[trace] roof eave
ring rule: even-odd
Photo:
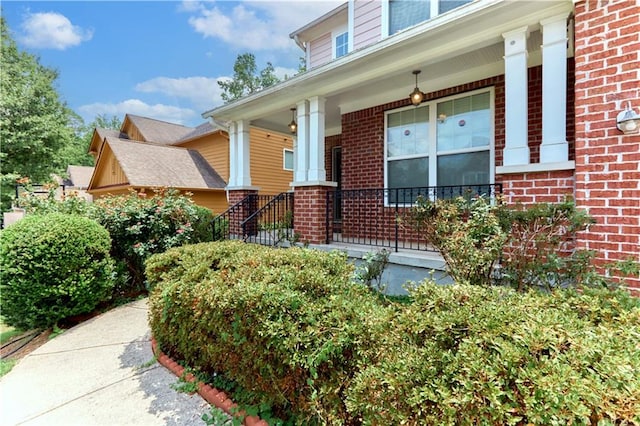
[[[496,20],[497,11],[504,10],[512,12],[519,1],[488,0],[469,3],[458,13],[449,13],[431,21],[421,24],[340,58],[296,76],[256,93],[204,112],[201,116],[216,120],[229,121],[258,118],[267,111],[272,111],[278,108],[286,108],[302,99],[314,96],[326,96],[346,89],[353,84],[353,78],[364,78],[360,73],[354,74],[354,70],[365,70],[370,79],[389,71],[382,67],[376,68],[371,66],[369,61],[386,53],[419,42],[425,42],[445,39],[448,31],[467,22],[485,21],[489,19]],[[554,6],[544,9],[556,14],[573,7],[572,1],[559,1]],[[509,22],[499,22],[500,26],[512,28],[530,20],[527,16],[518,16]],[[278,102],[271,96],[279,92],[281,95]],[[488,24],[486,33],[496,33]],[[397,67],[399,64],[387,64],[387,67]],[[356,75],[352,78],[344,78],[350,73]]]
[[[346,2],[311,22],[289,34],[290,38],[295,40],[295,38],[309,29],[319,24],[340,13],[348,8],[348,2]]]

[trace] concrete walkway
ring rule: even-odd
[[[192,395],[177,392],[170,387],[178,378],[155,361],[151,350],[149,329],[147,321],[147,300],[143,299],[115,309],[76,326],[51,340],[21,360],[12,371],[0,379],[0,425],[80,425],[85,426],[168,425],[172,426],[191,425],[203,425],[202,414],[209,412],[210,406],[198,394]]]

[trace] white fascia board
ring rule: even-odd
[[[419,63],[426,64],[450,57],[480,45],[501,41],[501,34],[514,28],[537,23],[542,19],[573,10],[572,0],[545,1],[511,0],[479,0],[394,35],[368,47],[361,49],[254,94],[203,113],[203,118],[213,117],[222,120],[256,119],[275,111],[289,108],[298,101],[313,96],[323,96],[327,97],[365,81],[384,76],[390,72]],[[449,34],[458,29],[475,25],[482,29],[454,39]],[[393,55],[398,56],[400,60],[388,60]],[[429,49],[417,48],[429,44]],[[525,11],[523,6],[530,6]]]

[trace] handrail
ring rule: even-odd
[[[246,235],[243,223],[247,217],[252,215],[272,200],[273,195],[261,194],[250,194],[229,208],[224,212],[216,216],[211,222],[213,240],[216,241],[226,239],[245,239]]]
[[[251,198],[257,194],[249,194],[223,212],[219,214],[211,220],[210,224],[212,233],[213,241],[218,241],[226,239],[230,239],[230,226],[231,218],[236,216],[244,206],[248,204]]]
[[[241,222],[242,232],[245,241],[250,241],[268,245],[278,245],[283,239],[290,239],[293,235],[293,216],[294,196],[292,192],[283,192],[271,198],[271,200],[251,214]]]

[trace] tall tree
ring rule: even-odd
[[[110,129],[119,130],[122,125],[121,119],[115,115],[110,117],[104,114],[100,114],[95,117],[93,121],[86,125],[78,115],[73,122],[73,126],[75,133],[74,140],[61,151],[61,157],[66,165],[75,165],[94,166],[94,158],[88,152],[93,134],[95,128]]]
[[[272,63],[268,62],[266,67],[259,72],[256,63],[255,56],[250,53],[239,54],[234,64],[234,77],[229,81],[218,81],[218,84],[223,91],[221,95],[222,99],[227,103],[269,87],[281,81],[275,74],[275,70]]]
[[[33,181],[49,180],[51,173],[60,172],[66,168],[65,159],[61,156],[62,150],[76,138],[72,126],[75,115],[61,100],[54,85],[58,75],[57,71],[41,65],[37,57],[19,50],[15,42],[11,37],[4,18],[0,17],[2,39],[0,61],[2,65],[0,72],[0,139],[2,143],[0,155],[2,166],[0,177],[1,187],[1,203],[3,212],[10,207],[10,200],[16,178],[27,176]]]

